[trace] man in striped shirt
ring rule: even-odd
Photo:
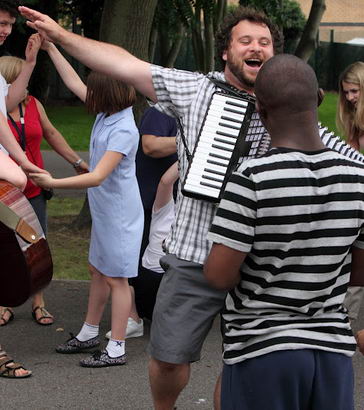
[[[350,278],[351,262],[351,250],[353,246],[353,276],[359,276],[364,262],[364,165],[356,163],[329,149],[322,143],[317,126],[317,81],[312,68],[296,57],[289,55],[279,55],[266,62],[258,74],[255,87],[259,114],[271,137],[272,149],[261,158],[245,161],[230,178],[208,235],[214,244],[205,265],[205,275],[212,285],[220,289],[232,289],[227,296],[223,312],[224,364],[222,383],[222,410],[258,410],[353,410],[353,373],[351,359],[356,347],[346,309],[342,305]]]

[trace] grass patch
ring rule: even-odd
[[[83,198],[62,198],[55,196],[48,203],[48,243],[52,254],[54,278],[59,279],[89,280],[88,267],[88,254],[90,233],[90,229],[76,230],[72,229],[72,222],[79,213],[83,204]]]
[[[93,123],[95,119],[92,115],[88,114],[84,106],[83,105],[67,106],[53,105],[55,106],[47,106],[46,111],[49,118],[52,123],[61,133],[73,149],[77,151],[88,151],[91,131]],[[45,140],[42,141],[41,149],[47,150],[51,149]]]
[[[337,105],[338,95],[337,93],[327,92],[323,101],[323,102],[319,108],[319,118],[320,122],[336,135],[341,136],[337,129],[335,122]]]

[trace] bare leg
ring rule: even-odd
[[[106,281],[111,289],[112,306],[111,331],[111,338],[117,340],[124,340],[127,323],[131,307],[131,295],[127,278],[114,278],[106,277]]]
[[[110,292],[110,288],[105,276],[94,267],[89,264],[89,268],[91,276],[90,290],[89,293],[88,308],[85,321],[91,325],[99,325],[105,306],[109,297]]]
[[[140,318],[137,311],[135,301],[135,292],[133,286],[129,286],[131,294],[131,304],[130,317],[137,322],[140,322]]]
[[[221,408],[221,373],[220,373],[216,382],[214,393],[214,410],[220,410]]]
[[[155,410],[172,410],[179,395],[189,381],[190,373],[190,364],[171,364],[151,358],[149,365],[149,376],[154,405]]]

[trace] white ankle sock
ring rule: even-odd
[[[76,337],[80,342],[86,341],[95,337],[98,336],[99,332],[99,326],[97,325],[91,325],[86,322],[85,321],[80,331]]]
[[[125,354],[125,342],[124,340],[120,340],[110,339],[107,345],[106,350],[109,356],[113,358],[121,356],[124,354]]]

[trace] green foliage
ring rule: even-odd
[[[340,136],[335,123],[336,112],[337,106],[338,94],[331,92],[327,92],[321,105],[319,108],[319,118],[320,122],[336,135]]]
[[[79,151],[87,151],[89,148],[89,142],[92,125],[94,121],[94,117],[88,114],[84,106],[83,105],[77,106],[57,106],[47,106],[46,111],[49,118],[53,125],[59,130],[74,150]],[[41,148],[47,150],[51,149],[50,148],[47,143],[43,140]]]

